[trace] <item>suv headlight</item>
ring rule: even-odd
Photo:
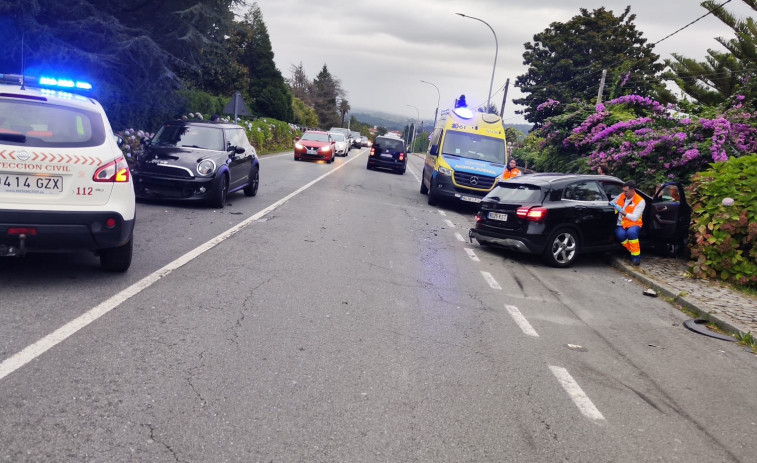
[[[206,159],[199,162],[197,166],[197,171],[199,175],[204,176],[208,176],[212,175],[216,168],[216,165],[214,161],[210,159]]]
[[[453,174],[453,170],[445,167],[440,166],[438,169],[439,173],[440,173],[447,176],[452,176]]]

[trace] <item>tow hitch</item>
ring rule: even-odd
[[[0,257],[16,257],[14,256],[23,257],[26,253],[26,245],[25,247],[26,234],[19,234],[19,246],[11,246],[3,244],[0,244]]]

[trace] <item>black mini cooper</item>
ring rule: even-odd
[[[529,174],[507,181],[502,181],[481,201],[474,228],[468,234],[482,245],[490,245],[525,253],[540,255],[551,265],[558,267],[569,267],[583,253],[621,249],[615,235],[617,216],[610,202],[622,194],[623,181],[610,176],[559,174]],[[678,183],[669,183],[660,187],[653,198],[637,189],[646,202],[641,235],[642,254],[653,248],[672,255],[681,252],[686,248],[692,208],[687,204],[682,186]]]
[[[259,184],[259,162],[255,149],[249,142],[243,128],[235,124],[216,122],[182,121],[171,121],[163,124],[151,140],[145,140],[143,152],[136,155],[130,166],[137,197],[177,200],[202,201],[216,208],[223,208],[226,203],[227,195],[242,189],[246,196],[256,196]]]

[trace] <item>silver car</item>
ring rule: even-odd
[[[340,133],[336,132],[329,132],[329,134],[335,143],[335,155],[347,156],[349,151],[348,143],[344,135]]]

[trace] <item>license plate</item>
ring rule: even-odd
[[[459,198],[463,201],[465,201],[475,203],[479,203],[481,202],[481,198],[475,197],[466,196],[462,196]]]
[[[393,158],[393,155],[392,154],[382,153],[380,156],[384,158]]]
[[[309,149],[307,150],[307,154],[309,154],[313,155],[317,154],[317,150],[313,150]]]
[[[503,221],[503,222],[507,221],[507,214],[494,212],[489,212],[487,217],[490,219],[494,220]]]
[[[0,173],[0,193],[14,193],[37,194],[57,194],[63,192],[63,180],[62,176],[33,175],[11,174]]]

